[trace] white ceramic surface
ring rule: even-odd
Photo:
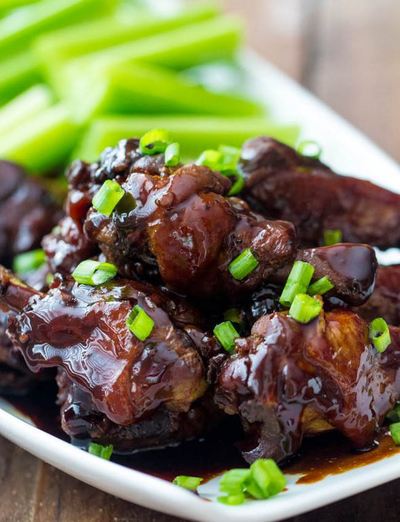
[[[223,520],[227,522],[270,522],[293,516],[338,500],[391,480],[400,477],[400,454],[369,465],[338,475],[327,477],[319,482],[307,485],[295,485],[296,477],[289,477],[289,489],[271,500],[249,502],[241,506],[229,507],[213,501],[209,502],[165,481],[92,456],[36,428],[13,415],[4,403],[0,409],[0,433],[33,454],[65,472],[100,489],[132,502],[183,518],[210,522]],[[369,179],[400,193],[400,170],[398,165],[361,134],[302,88],[252,53],[248,52],[241,59],[247,72],[248,82],[254,92],[266,102],[279,119],[301,123],[304,138],[317,140],[324,147],[323,159],[341,172]],[[217,491],[217,479],[200,487],[201,496],[213,500]]]

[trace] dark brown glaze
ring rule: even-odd
[[[323,231],[327,229],[341,229],[344,242],[354,242],[367,243],[383,249],[400,246],[400,196],[367,181],[338,175],[321,162],[301,156],[288,146],[266,137],[260,137],[245,142],[242,153],[241,167],[246,177],[246,190],[243,196],[255,210],[270,218],[288,220],[295,224],[302,243],[308,246],[323,244]],[[379,215],[379,225],[376,220]]]
[[[62,211],[47,191],[35,180],[26,177],[24,170],[20,167],[12,163],[0,160],[0,262],[9,266],[16,254],[39,247],[42,237],[54,227],[62,215]]]
[[[365,319],[369,321],[377,317],[382,317],[390,324],[400,326],[400,265],[393,265],[391,266],[380,266],[377,271],[376,283],[374,291],[371,297],[364,305],[357,308],[356,311]]]
[[[122,186],[136,203],[136,207],[128,213],[116,213],[109,219],[92,209],[89,213],[85,225],[85,231],[92,240],[98,242],[106,258],[114,262],[125,275],[139,277],[137,266],[143,266],[142,273],[148,274],[157,269],[163,282],[169,287],[184,294],[203,297],[234,294],[256,287],[262,281],[269,278],[276,269],[292,260],[295,252],[295,240],[294,229],[291,224],[279,221],[268,221],[250,212],[246,204],[239,200],[224,197],[230,185],[229,179],[204,167],[189,164],[166,176],[157,176],[133,171]],[[251,248],[259,263],[258,268],[244,281],[240,282],[233,279],[228,270],[228,264],[246,248]]]
[[[7,330],[10,316],[14,316],[16,311],[0,305],[0,393],[10,395],[22,395],[31,391],[39,382],[53,377],[53,371],[42,371],[37,374],[33,374],[28,368],[20,352],[14,345],[7,334]],[[26,275],[31,284],[40,290],[46,288],[46,277],[48,270],[46,266]],[[30,290],[26,295],[22,286],[18,293],[20,294],[21,300],[16,301],[10,293],[9,297],[10,301],[14,306],[25,305],[33,294]],[[2,269],[2,274],[1,278],[4,282],[8,278],[12,278],[12,274]]]
[[[143,284],[125,280],[116,280],[106,285],[95,288],[68,282],[53,286],[46,295],[37,293],[17,316],[10,321],[9,332],[12,341],[20,348],[29,367],[34,371],[42,368],[63,367],[71,380],[89,392],[97,409],[117,424],[128,425],[145,414],[163,405],[172,411],[187,412],[194,401],[203,395],[206,389],[205,370],[197,350],[184,330],[176,326],[171,318],[176,307],[166,297],[156,290]],[[155,322],[154,329],[144,343],[140,342],[129,330],[124,321],[135,304],[140,305]],[[20,288],[12,282],[3,282],[1,299],[9,306],[17,300]]]
[[[299,484],[307,484],[319,481],[330,475],[335,475],[376,462],[394,455],[400,452],[400,447],[396,445],[387,430],[383,429],[381,433],[377,434],[373,448],[369,451],[360,451],[354,450],[349,442],[337,433],[332,433],[321,436],[317,438],[314,437],[304,441],[300,455],[284,468],[286,474],[297,474],[301,475],[297,482]]]
[[[83,258],[96,254],[96,249],[100,248],[105,258],[118,266],[121,276],[164,284],[181,294],[203,298],[236,298],[256,290],[278,272],[287,273],[295,258],[309,255],[297,251],[294,227],[288,222],[267,220],[250,211],[246,203],[239,199],[226,197],[230,186],[229,179],[205,167],[194,165],[180,166],[172,169],[165,167],[163,155],[142,156],[138,149],[138,140],[124,140],[114,149],[106,149],[98,163],[89,164],[78,162],[73,165],[68,174],[70,185],[67,210],[69,224],[43,243],[54,269],[67,273]],[[342,265],[329,251],[315,252],[310,261],[316,263],[317,273],[328,267],[337,284],[339,297],[353,304],[364,302],[372,288],[376,261],[372,249],[364,244],[341,249]],[[89,207],[92,197],[104,181],[112,178],[123,186],[126,194],[110,218]],[[228,269],[229,263],[246,248],[250,248],[260,264],[244,281],[235,281]],[[354,259],[356,249],[359,254],[357,262],[364,253],[362,280],[353,279],[347,266],[350,258]],[[370,262],[368,273],[367,258]]]
[[[314,279],[318,279],[324,276],[328,276],[334,287],[326,297],[333,296],[340,299],[349,304],[354,305],[358,305],[364,302],[371,296],[374,289],[377,261],[375,251],[369,245],[355,244],[338,244],[336,245],[316,248],[299,251],[297,258],[313,265],[315,269],[314,275]]]
[[[400,329],[391,327],[392,345],[382,354],[378,354],[368,339],[368,324],[353,312],[341,310],[324,313],[307,325],[301,325],[282,312],[261,317],[253,326],[251,337],[236,340],[236,353],[224,362],[219,376],[215,402],[229,415],[240,415],[247,435],[242,447],[243,455],[247,461],[251,462],[260,457],[271,457],[280,461],[293,454],[299,449],[304,435],[318,433],[335,428],[351,440],[354,446],[364,449],[371,446],[377,429],[382,423],[386,414],[399,398]]]
[[[103,414],[97,410],[89,393],[71,381],[63,370],[59,370],[57,381],[59,389],[58,402],[61,406],[61,422],[64,432],[76,441],[84,441],[89,439],[101,444],[112,444],[116,453],[125,453],[144,449],[166,447],[172,445],[204,435],[214,427],[220,415],[213,406],[210,397],[195,402],[187,411],[171,410],[162,405],[138,419],[133,424],[121,425],[114,423]]]

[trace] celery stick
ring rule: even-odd
[[[48,60],[62,60],[71,59],[109,47],[157,34],[190,24],[215,17],[219,13],[213,4],[201,4],[190,8],[186,8],[180,12],[171,14],[167,16],[161,16],[156,13],[142,12],[138,10],[128,18],[124,18],[116,16],[97,20],[59,30],[39,36],[34,45],[36,51],[45,65]]]
[[[107,68],[115,65],[128,66],[139,61],[180,69],[212,60],[231,58],[238,46],[240,39],[240,26],[236,19],[225,17],[218,17],[212,20],[194,24],[157,35],[120,45],[101,51],[89,54],[66,63],[61,70],[59,62],[50,64],[53,69],[52,77],[55,87],[62,95],[73,89],[77,92],[86,90],[85,84],[90,76],[96,74],[102,74]]]
[[[146,116],[141,117],[105,117],[94,121],[80,146],[73,157],[91,161],[95,160],[104,148],[115,145],[120,139],[132,137],[139,137],[152,128],[165,128],[170,132],[173,140],[181,144],[182,155],[186,158],[193,158],[200,154],[203,150],[216,147],[221,144],[239,146],[248,138],[260,135],[269,135],[290,145],[294,145],[298,137],[300,129],[297,125],[286,125],[274,123],[261,118],[245,118],[195,117]]]
[[[46,110],[37,115],[33,116],[0,140],[0,158],[6,159],[20,163],[35,173],[44,173],[59,166],[66,160],[74,146],[78,137],[78,127],[73,121],[68,111],[61,105],[57,105]]]
[[[42,80],[36,59],[29,53],[21,53],[9,59],[0,62],[0,105],[8,101],[13,97],[32,85]]]
[[[264,114],[264,110],[258,103],[230,94],[214,93],[178,74],[158,67],[141,64],[137,64],[126,67],[112,67],[106,71],[104,75],[96,79],[88,77],[87,96],[83,96],[81,91],[72,96],[71,103],[75,110],[78,118],[84,120],[94,114],[109,113],[175,114],[176,113],[235,116],[252,116]]]
[[[98,15],[115,4],[114,0],[43,0],[40,2],[17,9],[6,16],[0,22],[0,52],[8,51],[13,53],[17,49],[22,49],[31,39],[42,31],[52,29],[74,23],[83,19]]]
[[[15,128],[22,124],[28,119],[46,109],[51,105],[53,96],[49,88],[44,85],[36,85],[21,94],[2,107],[0,107],[0,138],[6,135]]]

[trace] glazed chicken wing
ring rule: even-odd
[[[71,281],[54,286],[45,294],[36,292],[33,296],[29,296],[30,289],[18,283],[4,270],[1,276],[2,303],[21,312],[11,318],[8,331],[11,339],[20,349],[29,367],[34,371],[42,368],[63,367],[71,380],[89,393],[97,410],[107,416],[110,421],[120,425],[130,425],[147,413],[161,406],[175,412],[187,412],[194,401],[203,395],[206,389],[205,370],[201,357],[188,334],[178,326],[181,313],[179,306],[156,290],[143,284],[124,280],[115,281],[96,288],[75,284]],[[126,320],[135,305],[139,305],[154,321],[154,326],[148,338],[142,342],[127,328]]]
[[[172,169],[164,166],[164,155],[144,156],[139,152],[137,140],[124,140],[114,149],[106,149],[98,163],[90,165],[81,162],[74,164],[69,173],[70,188],[67,209],[69,223],[75,222],[72,234],[71,228],[62,226],[56,237],[50,235],[45,242],[45,248],[52,264],[57,259],[57,267],[67,273],[76,262],[88,256],[90,249],[100,249],[107,260],[116,264],[121,274],[127,277],[166,284],[170,288],[185,295],[203,298],[234,297],[250,292],[279,274],[284,279],[296,258],[305,259],[317,266],[330,267],[330,275],[334,275],[335,290],[341,298],[353,304],[363,303],[372,290],[376,266],[375,254],[370,246],[360,245],[338,249],[330,256],[324,251],[307,252],[298,249],[293,225],[287,222],[267,220],[250,210],[246,203],[239,199],[227,196],[230,186],[229,179],[206,167],[195,165],[180,166]],[[120,205],[109,218],[91,206],[91,199],[106,179],[114,179],[124,188],[125,195]],[[229,271],[229,264],[246,249],[250,249],[258,264],[254,270],[243,279],[235,279]],[[367,273],[351,273],[352,285],[348,285],[350,271],[348,260],[357,256],[364,269],[368,266]],[[89,244],[89,251],[82,254],[81,244]]]
[[[335,428],[351,440],[357,448],[371,447],[377,429],[400,396],[400,329],[393,326],[390,331],[392,342],[384,353],[378,353],[368,338],[368,324],[352,311],[338,310],[324,313],[307,325],[302,325],[284,313],[275,313],[260,318],[254,325],[250,337],[236,340],[236,353],[222,364],[217,384],[216,402],[227,414],[241,416],[246,435],[241,451],[249,463],[260,457],[271,457],[280,461],[293,454],[298,450],[304,436]]]
[[[344,241],[367,243],[382,249],[400,246],[400,196],[367,181],[338,175],[318,160],[312,159],[299,155],[291,148],[270,138],[260,136],[245,143],[242,150],[241,167],[246,179],[246,189],[243,196],[253,209],[269,218],[288,220],[295,224],[301,243],[308,246],[323,244],[323,230],[338,229],[342,232]],[[379,215],[379,225],[376,223]]]

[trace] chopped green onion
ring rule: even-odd
[[[180,162],[180,147],[179,143],[170,143],[172,144],[168,145],[165,151],[165,165],[169,167],[173,167],[178,165]]]
[[[93,286],[100,285],[112,279],[116,276],[118,271],[117,267],[113,264],[89,259],[81,262],[75,269],[72,276],[77,283]]]
[[[154,327],[154,321],[145,311],[145,310],[136,304],[126,319],[126,324],[130,331],[141,341],[146,340],[150,335]]]
[[[228,193],[228,196],[234,196],[238,194],[244,189],[245,185],[245,180],[243,175],[238,171],[231,173],[223,173],[228,177],[234,177],[235,179]]]
[[[369,324],[369,336],[373,343],[376,349],[379,353],[383,353],[387,349],[391,342],[391,337],[389,328],[387,322],[382,318],[376,318]]]
[[[244,279],[258,267],[259,263],[250,248],[247,248],[229,264],[228,269],[234,279],[241,281]]]
[[[392,438],[396,445],[400,445],[400,422],[398,422],[391,424],[389,427]]]
[[[309,263],[301,261],[295,261],[289,275],[279,301],[282,306],[289,307],[297,294],[305,294],[307,290],[314,273],[314,267]]]
[[[217,498],[218,502],[223,503],[223,504],[233,506],[243,504],[245,500],[245,497],[243,493],[237,493],[239,494],[219,497]]]
[[[233,325],[230,321],[225,321],[215,326],[213,332],[215,336],[226,351],[231,352],[233,351],[235,344],[235,339],[241,337]]]
[[[306,324],[318,316],[322,309],[322,303],[317,299],[306,294],[297,294],[294,299],[292,304],[289,310],[289,316],[302,324]]]
[[[397,403],[391,411],[390,410],[386,416],[387,419],[393,423],[398,422],[400,422],[400,403]]]
[[[224,312],[224,317],[225,321],[231,321],[232,323],[241,324],[242,322],[241,313],[239,309],[235,308],[230,308]]]
[[[247,483],[250,478],[250,470],[248,469],[238,468],[230,470],[223,475],[220,480],[219,485],[219,490],[230,495],[235,495],[244,492],[247,486]]]
[[[308,294],[312,296],[317,295],[323,295],[335,287],[327,276],[324,276],[309,286],[308,290]]]
[[[222,167],[223,161],[223,154],[219,151],[211,149],[203,151],[199,158],[196,161],[196,165],[205,166],[213,170],[219,171]]]
[[[18,274],[24,274],[32,271],[37,269],[43,265],[46,261],[46,257],[45,252],[41,249],[37,249],[17,255],[14,259],[13,264],[13,271]]]
[[[140,140],[139,146],[142,153],[146,155],[153,155],[166,152],[167,147],[171,140],[169,134],[166,130],[162,129],[153,129],[144,134]]]
[[[189,476],[181,475],[174,478],[173,483],[174,484],[180,487],[187,489],[191,491],[195,491],[204,479],[200,478],[201,477]]]
[[[324,244],[325,246],[329,246],[342,242],[342,231],[338,229],[326,229],[328,230],[324,230],[323,234]]]
[[[263,496],[262,498],[268,498],[277,494],[285,488],[286,484],[286,478],[273,459],[257,459],[250,467],[251,477],[251,481],[256,485]]]
[[[298,154],[299,154],[306,157],[314,159],[319,159],[322,153],[322,149],[320,145],[316,142],[312,140],[304,140],[297,146],[297,150]]]
[[[98,191],[97,191],[92,200],[92,204],[95,209],[103,215],[110,216],[119,202],[121,200],[125,193],[124,189],[114,180],[106,180]]]
[[[46,276],[46,282],[47,286],[51,286],[54,280],[54,275],[52,273],[48,273]]]
[[[286,479],[276,463],[271,459],[257,459],[250,467],[250,469],[233,469],[225,473],[221,478],[219,484],[219,491],[227,495],[218,498],[218,501],[230,505],[234,505],[243,503],[246,497],[251,497],[257,499],[266,499],[277,494],[285,488],[286,484]]]
[[[91,454],[104,459],[109,461],[113,452],[113,445],[109,445],[103,446],[103,445],[92,442],[91,441],[88,447],[88,452]]]

